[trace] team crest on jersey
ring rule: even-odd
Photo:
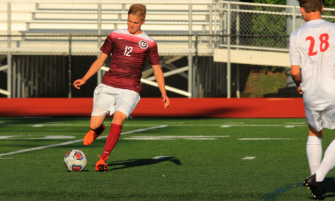
[[[142,49],[147,49],[148,48],[148,44],[147,41],[143,40],[142,40],[140,41],[139,42],[139,47]]]

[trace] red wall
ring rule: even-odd
[[[165,109],[161,98],[142,98],[138,105],[130,116],[137,117],[203,117],[226,118],[305,118],[303,98],[243,98],[239,99],[233,98],[229,99],[223,98],[198,98],[194,99],[182,98],[171,98],[171,103],[169,108]],[[0,116],[90,116],[93,102],[92,98],[28,98],[14,99],[0,98]]]

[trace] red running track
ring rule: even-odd
[[[131,116],[134,117],[187,117],[192,118],[196,117],[213,118],[305,118],[304,107],[302,98],[242,98],[238,99],[234,98],[229,99],[223,98],[197,98],[193,99],[183,98],[171,98],[171,103],[169,108],[165,109],[161,98],[142,98],[138,105]],[[0,98],[0,116],[75,116],[90,116],[93,103],[93,98],[24,98],[14,99]]]

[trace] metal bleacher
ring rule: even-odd
[[[31,19],[24,21],[26,29],[19,31],[25,39],[16,43],[17,47],[23,48],[26,46],[31,46],[33,42],[43,43],[43,37],[46,35],[58,35],[48,42],[48,49],[41,48],[45,54],[50,51],[62,53],[68,49],[68,35],[72,34],[72,54],[81,54],[96,55],[99,47],[107,35],[114,30],[127,28],[127,22],[128,10],[131,4],[107,4],[103,3],[77,4],[69,4],[63,3],[59,4],[49,3],[35,3],[35,9],[26,11],[31,14]],[[191,4],[182,4],[183,0],[178,4],[147,4],[147,14],[146,21],[142,29],[158,42],[160,55],[188,55],[190,51],[194,52],[194,47],[190,48],[190,41],[192,37],[185,34],[209,33],[212,27],[210,26],[213,22],[208,2],[204,0],[203,3]],[[203,54],[212,52],[212,48],[208,47],[208,43],[203,43]],[[97,35],[103,35],[98,42]],[[35,37],[28,37],[33,35]]]
[[[22,79],[16,75],[16,71],[21,71],[29,68],[20,68],[25,59],[33,55],[39,56],[48,55],[52,57],[59,56],[68,57],[70,62],[72,55],[79,56],[97,56],[100,52],[100,48],[105,39],[112,31],[127,28],[128,9],[135,2],[131,0],[102,1],[90,0],[85,1],[73,0],[69,1],[61,0],[56,2],[49,0],[38,1],[34,0],[20,0],[20,2],[8,0],[10,2],[0,4],[0,10],[8,11],[4,16],[8,21],[0,19],[0,45],[0,54],[7,54],[7,58],[15,57],[14,64],[10,63],[3,68],[8,70],[8,66],[13,66],[13,72],[8,71],[7,75],[8,89],[0,92],[10,97],[26,97],[30,96],[25,88],[33,89],[33,84],[23,83],[20,89]],[[165,69],[164,73],[165,77],[177,74],[184,78],[188,79],[188,91],[166,86],[166,89],[188,97],[192,97],[192,66],[193,56],[196,52],[195,41],[195,33],[211,34],[214,26],[220,29],[219,17],[213,15],[213,0],[166,0],[162,1],[152,0],[144,0],[139,3],[146,4],[147,10],[146,22],[142,26],[142,30],[152,37],[157,42],[160,56],[162,56],[161,65]],[[199,49],[199,55],[213,55],[213,44],[206,39],[196,45]],[[152,68],[145,66],[141,81],[146,84],[156,86],[155,79],[152,75]],[[188,61],[188,66],[177,67],[171,63],[186,56]],[[102,73],[98,71],[97,82],[101,82]],[[35,67],[35,56],[34,59],[29,60],[30,66]],[[38,71],[33,69],[30,75],[37,77]],[[19,61],[15,55],[27,56]],[[101,70],[109,70],[104,65]],[[71,89],[69,85],[69,97],[71,97]],[[43,65],[48,66],[47,60]]]
[[[98,13],[97,9],[63,9],[41,8],[37,7],[37,10],[31,11],[33,19],[25,22],[27,26],[27,31],[20,31],[23,33],[61,33],[98,34],[98,28],[93,29],[93,24],[95,28],[98,24]],[[147,22],[143,25],[148,27],[147,33],[164,33],[173,31],[175,33],[189,33],[189,20],[183,16],[189,16],[188,9],[181,11],[174,11],[161,9],[157,11],[153,10],[148,10]],[[116,30],[120,28],[123,28],[127,20],[127,12],[125,5],[119,10],[104,9],[102,4],[101,16],[102,20],[101,21],[102,28],[101,32],[104,34],[109,34],[111,30]],[[202,17],[203,19],[192,21],[192,25],[196,25],[191,31],[198,32],[206,32],[206,25],[208,25],[208,17],[209,13],[206,4],[202,7],[208,11],[198,10],[192,10],[193,14]],[[77,29],[69,29],[68,26],[77,26],[81,27]],[[169,16],[174,16],[177,20],[169,19]],[[56,27],[50,27],[51,28],[46,28],[46,25],[51,25]],[[201,30],[196,26],[201,26],[203,30]],[[178,24],[180,29],[175,29]],[[160,17],[165,15],[165,18]],[[171,30],[171,25],[174,27]],[[34,28],[31,28],[32,24]]]

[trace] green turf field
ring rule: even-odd
[[[150,119],[135,118],[127,120],[123,126],[121,138],[107,161],[108,167],[108,172],[95,172],[94,165],[98,159],[97,155],[102,153],[106,137],[100,137],[92,145],[84,146],[80,140],[88,132],[89,118],[18,118],[0,117],[0,200],[163,200],[286,200],[313,200],[308,189],[302,186],[302,182],[309,174],[306,152],[307,126],[305,119]],[[81,149],[87,154],[88,164],[83,172],[69,172],[64,168],[63,159],[66,153],[72,149]],[[327,189],[326,200],[335,200],[335,171],[331,171],[328,175],[326,181]],[[324,150],[335,136],[333,131],[326,130],[323,145]],[[108,129],[102,135],[107,135],[111,118],[107,118],[106,124]]]

